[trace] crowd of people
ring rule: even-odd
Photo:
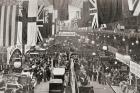
[[[87,60],[84,60],[80,61],[82,60],[76,60],[75,62],[74,60],[75,71],[77,79],[77,81],[80,81],[81,85],[88,85],[90,81],[96,81],[100,83],[98,84],[106,84],[106,81],[104,73],[100,70],[102,69],[98,69],[94,68],[94,67],[93,63],[92,65],[88,65],[88,62],[82,62]],[[101,68],[100,66],[99,68]]]
[[[39,84],[43,79],[45,83],[47,79],[49,82],[51,75],[51,71],[50,66],[51,66],[49,62],[47,61],[45,61],[41,58],[35,58],[38,60],[34,60],[26,62],[28,64],[23,64],[26,66],[18,68],[14,68],[13,66],[10,68],[11,67],[7,68],[3,68],[5,69],[1,70],[1,73],[6,74],[18,73],[18,72],[20,73],[25,72],[23,73],[27,72],[32,73],[34,77],[36,77],[38,84]]]
[[[130,93],[127,91],[131,90],[134,90],[135,86],[134,88],[135,84],[134,77],[133,75],[129,75],[131,74],[127,71],[123,71],[120,69],[116,68],[112,68],[109,72],[105,73],[106,75],[106,79],[109,85],[114,86],[118,86],[122,92],[123,93]],[[131,80],[131,85],[130,83]]]
[[[50,65],[46,64],[48,63],[43,63],[43,64],[40,62],[35,63],[37,64],[32,65],[32,69],[34,73],[33,75],[37,78],[38,85],[43,79],[45,83],[47,79],[49,81],[51,76],[51,72]]]
[[[55,54],[54,56],[50,56],[44,57],[36,58],[29,63],[31,63],[30,66],[31,67],[33,72],[34,72],[34,75],[37,79],[38,85],[41,81],[45,81],[43,82],[49,81],[52,76],[53,78],[52,70],[53,68],[51,67],[57,67],[55,68],[60,67],[65,67],[66,70],[70,69],[69,68],[69,61],[65,58],[62,56],[57,55],[57,57]],[[63,60],[64,59],[66,60]]]

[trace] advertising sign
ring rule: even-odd
[[[136,75],[136,76],[140,78],[140,65],[132,61],[130,61],[130,72]]]
[[[116,53],[116,59],[125,64],[129,66],[131,58],[129,55],[123,55],[119,53]]]

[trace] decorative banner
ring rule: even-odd
[[[123,55],[119,53],[116,53],[116,59],[129,66],[130,64],[131,57],[128,55]]]
[[[136,76],[140,78],[140,65],[132,61],[130,61],[130,72],[136,75]]]

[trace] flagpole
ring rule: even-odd
[[[52,9],[53,13],[52,24],[53,22],[52,27],[52,35],[56,34],[55,33],[55,11],[54,4],[54,0],[53,1],[53,11]]]

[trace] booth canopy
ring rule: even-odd
[[[54,76],[55,75],[64,75],[65,71],[65,68],[54,68],[52,72]]]

